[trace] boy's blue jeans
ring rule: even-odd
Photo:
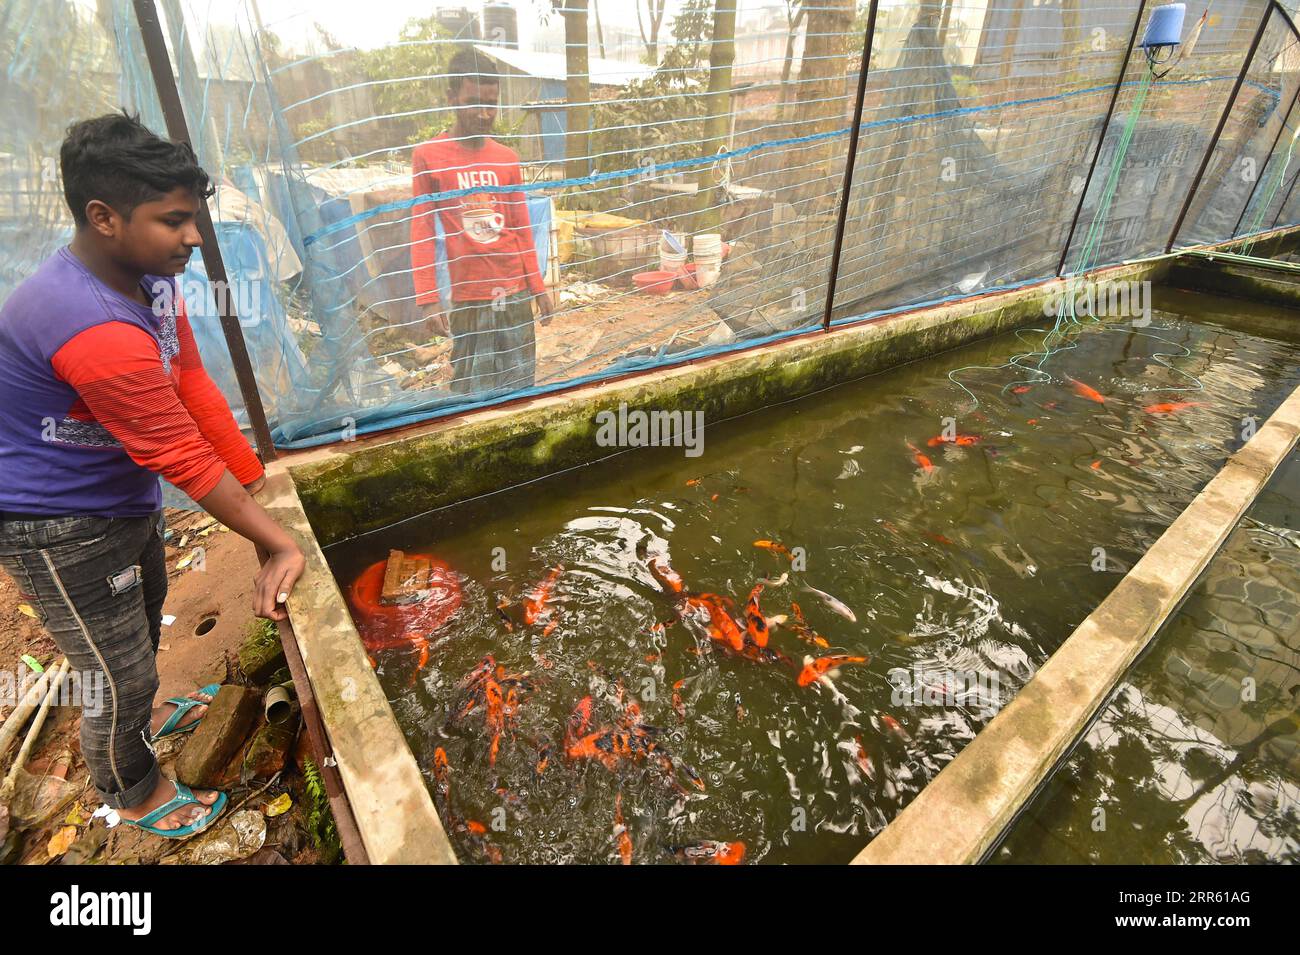
[[[82,706],[81,753],[101,798],[112,808],[129,808],[144,801],[160,780],[160,769],[148,740],[153,702],[160,683],[154,662],[160,638],[162,608],[168,585],[163,542],[163,514],[161,510],[148,517],[108,518],[78,515],[38,519],[0,519],[0,565],[12,576],[23,599],[29,602],[73,669],[80,671],[80,686],[102,688],[104,698],[93,707]]]

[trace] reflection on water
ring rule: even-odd
[[[444,560],[460,579],[461,605],[448,625],[414,647],[372,651],[379,674],[463,861],[477,861],[682,861],[710,850],[682,848],[709,841],[744,842],[746,862],[844,862],[878,833],[1017,691],[1242,442],[1243,416],[1266,416],[1300,379],[1296,350],[1276,340],[1161,314],[1141,333],[1117,324],[1091,327],[1046,365],[1054,381],[1003,391],[1014,376],[1002,370],[962,375],[981,403],[971,414],[947,372],[966,365],[998,366],[1024,345],[1005,335],[725,424],[708,423],[702,458],[667,449],[633,450],[611,461],[453,508],[330,549],[331,564],[345,586],[394,547]],[[766,579],[756,599],[770,630],[766,648],[745,633],[750,595]],[[820,673],[810,660],[849,657]],[[1143,409],[1174,402],[1191,404],[1164,412]]]
[[[1300,453],[1294,453],[1206,571],[1184,606],[1161,632],[1071,757],[1019,822],[994,859],[1007,862],[1196,863],[1300,862],[1300,719],[1296,716],[1300,687]]]

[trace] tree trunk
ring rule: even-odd
[[[706,119],[701,155],[713,155],[728,148],[731,124],[732,69],[735,51],[736,0],[716,0],[709,61],[710,74],[705,106]],[[725,198],[722,187],[724,164],[718,163],[703,167],[697,176],[698,189],[692,227],[693,234],[718,231],[721,223],[721,205]]]
[[[588,0],[566,0],[564,16],[566,55],[566,100],[569,105],[566,110],[566,153],[565,176],[570,179],[583,178],[591,174],[590,121],[591,116],[588,44]]]
[[[805,44],[795,101],[800,128],[808,133],[828,133],[849,124],[850,106],[848,67],[851,52],[862,44],[862,38],[853,32],[855,15],[854,0],[818,0],[817,4],[808,10]],[[805,194],[826,193],[826,182],[835,176],[838,166],[835,157],[843,148],[843,141],[832,139],[814,145],[792,157],[791,162],[803,167],[798,174],[802,180],[795,185],[791,199],[801,199]]]

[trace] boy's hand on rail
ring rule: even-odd
[[[257,616],[276,621],[287,619],[287,610],[283,605],[305,568],[305,557],[296,546],[291,545],[291,549],[272,554],[255,577],[253,613]]]

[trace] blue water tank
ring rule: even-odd
[[[1158,7],[1153,10],[1146,26],[1143,37],[1139,46],[1143,48],[1174,47],[1181,42],[1181,34],[1185,16],[1185,3],[1174,3]]]

